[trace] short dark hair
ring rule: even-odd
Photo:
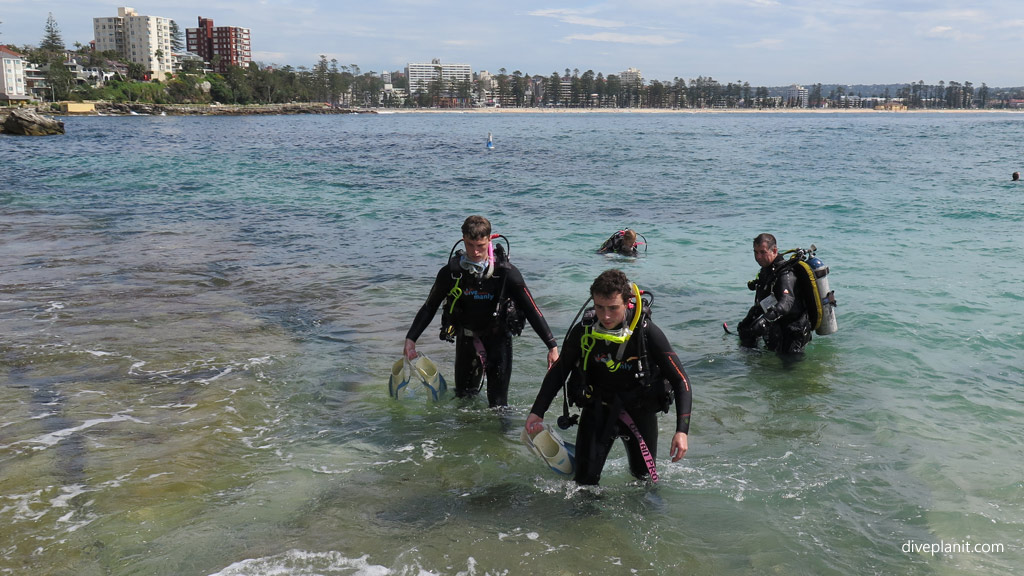
[[[763,233],[755,237],[753,241],[753,246],[757,247],[762,244],[766,244],[769,249],[777,246],[776,239],[772,234]]]
[[[463,236],[476,240],[490,237],[491,233],[491,224],[487,219],[482,216],[476,215],[472,215],[465,220],[462,226],[462,230]]]
[[[593,282],[590,288],[590,292],[591,296],[612,297],[616,295],[621,295],[624,301],[628,302],[632,294],[632,285],[625,273],[618,269],[610,269],[601,273]]]

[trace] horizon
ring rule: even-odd
[[[1016,17],[1018,5],[999,0],[963,9],[949,2],[938,6],[910,0],[883,3],[823,5],[802,0],[727,0],[723,2],[671,2],[666,0],[612,1],[596,4],[571,1],[554,4],[526,1],[513,8],[482,3],[453,5],[432,0],[384,0],[368,8],[348,2],[295,8],[279,0],[262,0],[257,7],[230,2],[211,5],[189,0],[178,2],[127,3],[141,14],[173,19],[182,31],[197,26],[198,17],[213,18],[215,25],[250,28],[254,62],[266,65],[313,67],[322,55],[343,65],[355,64],[364,72],[391,72],[436,58],[447,64],[468,64],[476,72],[518,71],[532,76],[590,70],[608,76],[636,67],[647,82],[710,77],[722,84],[748,82],[751,86],[876,85],[936,84],[951,81],[1000,88],[1023,86],[1020,50],[1007,49],[996,52],[991,46],[1014,46],[1024,40],[1024,18]],[[67,48],[93,41],[92,18],[114,16],[122,3],[53,1],[46,3],[0,0],[0,44],[39,46],[48,14],[52,13]]]

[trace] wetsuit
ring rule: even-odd
[[[484,373],[487,377],[487,394],[489,407],[506,406],[512,366],[512,336],[504,314],[497,314],[499,301],[504,284],[504,299],[511,299],[549,349],[557,347],[557,342],[528,289],[520,271],[503,257],[503,251],[495,249],[496,259],[491,277],[478,279],[460,267],[460,254],[453,257],[448,265],[440,269],[426,301],[419,310],[406,336],[410,340],[415,341],[430,324],[438,308],[457,282],[462,294],[455,301],[450,320],[454,326],[456,348],[454,378],[458,398],[478,394]]]
[[[767,349],[773,350],[782,355],[800,354],[811,339],[812,328],[803,299],[797,292],[797,278],[791,265],[782,266],[787,260],[780,254],[770,265],[761,268],[757,278],[749,286],[755,293],[755,303],[737,327],[742,346],[756,347],[758,337],[763,337]],[[777,302],[765,311],[759,303],[772,294]]]
[[[620,418],[622,410],[627,412],[634,422],[652,456],[656,457],[658,436],[657,413],[668,410],[668,403],[675,399],[676,432],[688,433],[692,400],[691,388],[684,368],[661,330],[647,317],[627,342],[617,369],[612,370],[620,345],[598,339],[587,355],[586,369],[583,370],[581,340],[585,330],[581,322],[571,328],[559,358],[546,375],[531,412],[542,418],[574,367],[579,367],[585,394],[591,396],[580,401],[582,408],[576,440],[576,466],[575,481],[580,484],[597,485],[610,450],[616,438],[623,437],[631,473],[638,478],[646,478],[649,473],[639,442]],[[646,354],[640,354],[642,338],[646,338]]]
[[[622,248],[624,231],[618,231],[606,240],[598,250],[598,253],[603,254],[613,252],[626,256],[637,256],[639,251],[635,243],[630,249],[626,250]]]

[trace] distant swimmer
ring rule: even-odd
[[[1020,179],[1020,173],[1018,172],[1013,172],[1012,177],[1012,181],[1019,181]]]
[[[604,242],[597,252],[602,254],[613,253],[625,256],[638,256],[640,242],[637,242],[638,233],[631,229],[623,229],[615,232]]]

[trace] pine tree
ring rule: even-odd
[[[46,24],[44,37],[39,47],[43,52],[62,52],[66,50],[65,45],[60,33],[58,25],[51,12],[48,16]]]
[[[170,31],[171,48],[173,53],[179,53],[184,52],[186,47],[183,39],[184,35],[176,21],[171,20],[169,27]]]

